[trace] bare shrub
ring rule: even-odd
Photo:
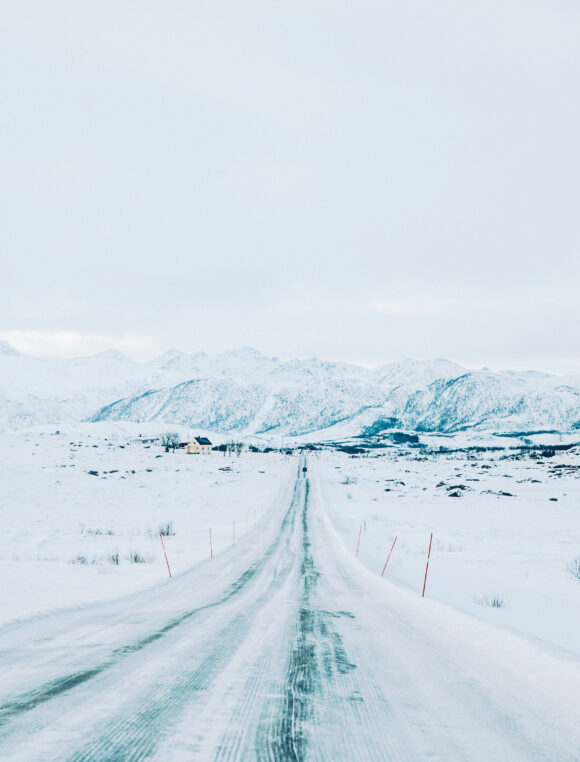
[[[152,558],[146,558],[136,551],[132,551],[128,556],[129,562],[133,564],[139,564],[152,563]]]
[[[580,557],[577,557],[569,564],[568,569],[569,571],[575,578],[580,580]]]
[[[479,605],[484,606],[495,608],[499,608],[503,607],[504,603],[504,599],[498,594],[493,595],[475,595],[474,598],[475,603]]]
[[[169,521],[164,524],[160,525],[159,529],[159,533],[163,536],[175,536],[174,526],[173,525],[173,521]]]
[[[80,553],[72,559],[70,563],[81,565],[89,565],[94,566],[106,563],[119,566],[119,553],[115,552],[107,555],[93,556],[89,557]]]
[[[91,528],[87,528],[84,532],[88,535],[92,535],[99,536],[103,535],[110,536],[114,535],[114,533],[111,529],[106,530],[98,528],[95,529]]]

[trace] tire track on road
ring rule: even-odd
[[[256,735],[256,754],[258,760],[298,762],[319,757],[311,732],[316,723],[320,708],[324,702],[349,704],[363,700],[350,676],[356,667],[347,656],[341,636],[335,626],[336,619],[353,616],[346,612],[331,612],[316,605],[320,573],[313,556],[309,527],[310,481],[305,479],[305,492],[301,517],[301,541],[300,586],[293,638],[288,659],[286,678],[281,697],[275,700],[276,707],[272,708],[272,702],[267,702]]]
[[[218,609],[231,601],[254,581],[260,572],[275,555],[284,539],[288,541],[292,534],[301,493],[300,480],[296,479],[290,504],[282,520],[279,532],[260,559],[252,563],[225,591],[217,600],[184,612],[178,616],[170,619],[161,627],[131,643],[113,649],[108,658],[86,669],[73,672],[51,681],[4,702],[0,707],[0,741],[4,742],[14,733],[28,733],[42,725],[42,721],[23,724],[19,721],[14,728],[14,721],[55,699],[71,693],[120,664],[124,660],[157,643],[163,638],[200,615]]]
[[[284,530],[272,547],[278,548],[284,536],[290,561],[273,577],[264,593],[260,595],[252,606],[236,616],[212,638],[212,645],[207,655],[193,669],[186,669],[180,664],[177,671],[167,679],[165,684],[148,695],[137,708],[133,707],[128,715],[104,724],[97,733],[97,737],[67,758],[68,762],[84,762],[102,760],[137,760],[153,757],[172,727],[176,725],[186,708],[190,711],[206,697],[216,676],[224,672],[229,662],[251,633],[254,621],[262,609],[273,600],[291,572],[295,559],[289,547],[294,534],[296,517],[300,505],[304,500],[303,480],[298,480],[293,499],[285,520]]]

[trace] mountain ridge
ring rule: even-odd
[[[445,359],[423,360],[408,359],[371,368],[317,359],[278,360],[248,346],[211,356],[203,352],[191,354],[171,349],[147,363],[139,363],[112,349],[89,357],[65,359],[36,358],[14,351],[4,342],[0,344],[0,428],[7,430],[42,423],[62,423],[68,421],[125,421],[178,424],[242,436],[316,436],[340,423],[354,436],[370,428],[379,430],[386,420],[391,427],[418,432],[496,431],[550,429],[569,432],[580,427],[580,379],[532,371],[511,371],[471,370]]]

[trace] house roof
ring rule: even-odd
[[[194,437],[194,439],[198,444],[203,445],[212,445],[211,441],[207,438],[198,436],[199,437]]]

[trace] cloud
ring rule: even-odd
[[[136,353],[171,344],[214,351],[249,342],[278,355],[317,355],[374,362],[433,353],[485,363],[489,357],[569,357],[577,351],[580,226],[576,209],[580,119],[576,95],[580,56],[576,38],[580,6],[570,0],[555,5],[519,0],[502,5],[444,2],[335,4],[322,0],[275,3],[140,2],[137,14],[132,4],[65,2],[54,4],[5,3],[0,39],[0,65],[7,72],[0,140],[2,167],[0,248],[5,255],[0,286],[0,330],[19,334],[43,352],[90,351],[91,347],[133,345]]]
[[[8,342],[21,352],[40,357],[63,357],[86,356],[114,348],[137,360],[147,360],[160,349],[158,341],[153,337],[142,335],[127,335],[119,337],[104,334],[86,333],[74,331],[0,331],[0,338]]]

